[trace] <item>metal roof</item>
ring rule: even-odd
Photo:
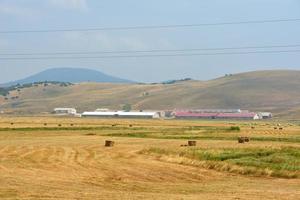
[[[253,118],[258,114],[251,112],[233,113],[202,113],[184,112],[175,112],[175,116],[178,117],[216,117],[216,118],[220,117],[221,118],[226,117],[231,118],[229,117],[236,118]]]
[[[97,112],[85,112],[81,114],[84,116],[153,116],[159,113],[155,112],[126,112],[122,111],[110,112],[99,112],[95,111]]]
[[[176,112],[184,112],[199,113],[239,113],[244,112],[240,109],[187,109],[183,110],[176,110]]]

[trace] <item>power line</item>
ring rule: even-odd
[[[296,53],[300,52],[300,48],[299,50],[291,50],[271,51],[258,51],[238,52],[230,52],[210,53],[204,53],[184,54],[170,54],[142,55],[122,55],[102,56],[86,56],[66,57],[10,57],[0,58],[0,62],[2,60],[45,60],[58,59],[56,60],[63,59],[95,59],[116,58],[138,58],[159,57],[174,57],[195,56],[206,56],[227,55],[237,55],[258,54],[262,54],[283,53]]]
[[[116,27],[109,27],[85,28],[63,29],[55,29],[33,30],[6,30],[0,31],[0,34],[11,34],[30,33],[45,33],[66,32],[81,32],[102,31],[111,31],[128,30],[149,29],[163,29],[184,28],[188,28],[206,26],[215,26],[232,25],[253,24],[259,24],[274,23],[295,22],[300,22],[300,18],[296,18],[292,19],[285,19],[263,20],[244,21],[228,22],[208,23],[192,24],[188,24],[168,25],[138,26]]]
[[[300,44],[296,44],[294,45],[279,45],[259,46],[254,46],[234,47],[228,47],[208,48],[203,48],[183,49],[166,49],[146,50],[136,50],[110,51],[91,51],[71,52],[60,52],[40,53],[0,53],[0,56],[21,56],[42,55],[74,55],[95,54],[115,54],[136,53],[147,53],[168,52],[181,52],[202,51],[211,51],[232,50],[253,49],[262,49],[283,48],[289,48],[300,47]]]

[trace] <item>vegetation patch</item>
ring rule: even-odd
[[[239,126],[231,126],[229,129],[229,131],[240,131],[241,130]]]
[[[163,139],[193,140],[211,140],[236,141],[239,136],[240,132],[235,130],[230,132],[228,127],[199,127],[191,129],[191,127],[172,127],[174,128],[166,127],[141,127],[129,127],[126,125],[114,126],[113,128],[111,125],[95,126],[71,126],[68,122],[68,124],[63,123],[59,124],[50,123],[41,124],[41,127],[15,127],[13,122],[10,127],[4,128],[0,128],[0,132],[16,131],[17,132],[51,131],[89,131],[93,132],[96,131],[98,135],[114,137],[123,137],[140,138]],[[300,143],[300,137],[297,133],[297,135],[293,135],[285,136],[286,135],[278,136],[275,135],[271,136],[251,136],[251,141],[268,142],[279,142]]]
[[[3,131],[22,131],[20,132],[26,131],[30,132],[35,131],[79,131],[98,130],[120,130],[120,128],[116,127],[101,126],[95,127],[76,127],[63,124],[57,124],[56,127],[31,127],[13,128],[0,128],[0,132]],[[130,128],[122,127],[121,128],[125,130]],[[65,127],[68,126],[70,127]],[[13,126],[13,123],[12,124]]]
[[[141,138],[155,138],[155,136],[150,137],[149,134],[150,133],[144,132],[127,132],[125,133],[116,133],[106,134],[103,136],[118,137],[126,137]]]
[[[197,148],[181,150],[171,150],[160,148],[152,148],[143,150],[139,153],[144,154],[157,155],[164,160],[164,156],[176,158],[174,159],[165,159],[174,162],[178,161],[182,164],[190,164],[195,165],[209,169],[213,169],[219,171],[225,171],[238,174],[260,176],[266,176],[286,178],[298,178],[300,175],[300,148],[292,147],[284,147],[279,149],[267,148],[261,148],[257,149],[251,148],[242,148],[236,149],[232,148],[220,149],[201,149]]]
[[[67,82],[48,81],[43,81],[45,82],[38,82],[22,84],[17,84],[12,86],[6,87],[1,87],[0,90],[0,95],[3,96],[7,96],[12,91],[18,90],[20,93],[21,89],[30,88],[36,86],[43,85],[45,87],[49,85],[59,85],[61,87],[67,87],[74,84]]]
[[[146,131],[141,130],[133,132],[129,132],[125,130],[123,131],[125,132],[118,132],[114,133],[106,134],[103,136],[118,137],[126,137],[141,138],[162,139],[168,139],[189,140],[217,140],[232,141],[236,141],[238,137],[233,135],[228,136],[224,136],[220,134],[209,134],[206,132],[197,135],[195,134],[192,135],[188,134],[184,134],[181,132],[172,132],[164,131],[160,132],[148,130]],[[272,142],[282,142],[299,143],[300,141],[300,137],[298,136],[290,136],[288,137],[251,137],[251,141]]]

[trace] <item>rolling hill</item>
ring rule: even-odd
[[[78,68],[52,68],[54,69],[49,69],[28,77],[23,79],[4,84],[1,85],[4,86],[10,86],[18,84],[22,84],[38,82],[50,81],[65,82],[75,83],[86,82],[92,82],[119,83],[132,83],[133,81],[123,79],[111,76],[100,72],[95,70]]]
[[[114,109],[120,109],[122,105],[128,103],[132,105],[134,109],[160,109],[189,108],[236,108],[247,109],[255,111],[272,111],[277,117],[294,118],[300,117],[300,71],[256,71],[228,76],[208,81],[194,81],[192,80],[182,81],[172,84],[132,84],[110,83],[82,83],[73,85],[66,87],[62,87],[55,85],[32,87],[12,92],[4,101],[4,97],[0,97],[0,110],[22,114],[32,114],[44,112],[51,112],[54,107],[74,107],[81,111],[93,110],[104,107]],[[17,99],[11,98],[18,95]]]

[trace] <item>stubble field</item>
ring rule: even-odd
[[[39,117],[0,117],[0,199],[297,199],[300,195],[300,127],[298,122],[283,122],[265,121],[260,122],[188,121],[92,119]],[[250,143],[239,144],[236,138],[240,136],[250,136]],[[188,140],[197,140],[197,147],[184,147]],[[104,147],[105,140],[115,140],[115,147]],[[241,127],[239,131],[232,127]]]

